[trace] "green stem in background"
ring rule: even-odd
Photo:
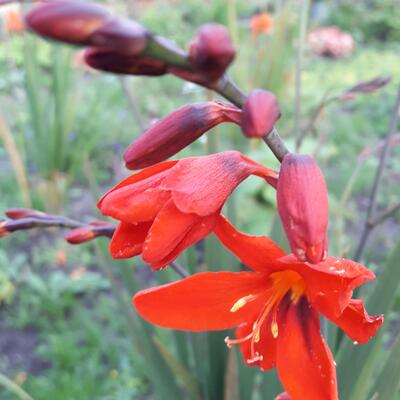
[[[129,87],[128,83],[127,78],[123,77],[124,76],[119,76],[119,81],[128,103],[133,116],[141,132],[145,131],[145,125],[141,115],[139,107],[134,96]]]
[[[10,392],[16,395],[16,397],[22,400],[33,400],[33,398],[27,393],[18,385],[14,382],[4,375],[0,373],[0,385],[7,389]]]
[[[374,216],[376,205],[378,189],[382,180],[383,172],[386,164],[386,160],[389,153],[391,138],[395,133],[397,128],[400,110],[400,86],[399,86],[395,103],[391,116],[389,128],[385,138],[384,145],[380,155],[379,162],[369,199],[369,204],[363,230],[357,248],[354,259],[356,261],[360,260],[367,241],[373,227],[369,222]]]
[[[238,20],[237,15],[236,4],[236,0],[227,0],[227,9],[228,25],[230,34],[234,43],[235,47],[239,47],[239,39],[237,21]]]
[[[295,112],[294,131],[296,136],[299,136],[301,133],[300,127],[301,121],[301,87],[304,51],[305,40],[308,22],[309,11],[310,5],[310,0],[302,0],[302,6],[299,33],[298,41],[297,46],[297,54],[295,72]],[[297,142],[296,145],[296,152],[299,147]]]

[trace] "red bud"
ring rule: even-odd
[[[137,75],[158,76],[167,73],[166,65],[161,61],[147,57],[133,56],[125,55],[111,50],[92,48],[86,50],[84,55],[85,61],[90,67],[100,70],[120,74]]]
[[[127,148],[124,154],[124,159],[128,169],[137,169],[146,167],[165,160],[173,155],[194,141],[207,131],[216,125],[222,122],[232,122],[239,123],[241,111],[236,107],[212,100],[211,102],[187,105],[173,112],[153,125]]]
[[[51,39],[63,41],[68,43],[86,45],[90,44],[90,36],[110,18],[110,14],[104,7],[92,3],[73,0],[60,0],[43,4],[30,11],[26,17],[27,24],[32,30],[41,35]]]
[[[307,155],[287,154],[283,159],[277,186],[277,201],[279,214],[293,253],[301,260],[313,263],[317,263],[326,258],[327,242],[328,208],[328,195],[324,176],[312,157]]]
[[[246,137],[262,137],[268,134],[273,128],[276,122],[280,117],[281,115],[276,97],[271,92],[259,89],[255,89],[250,93],[243,107],[241,124],[242,131]]]
[[[5,214],[7,217],[14,220],[23,218],[34,217],[45,217],[46,215],[45,213],[33,209],[21,208],[13,208],[6,211]]]
[[[96,236],[90,226],[85,226],[73,230],[68,233],[65,237],[65,239],[68,243],[73,244],[80,244],[93,240]]]
[[[146,47],[148,34],[144,27],[134,21],[123,18],[117,18],[107,22],[94,32],[90,42],[92,45],[110,49],[123,54],[132,55],[140,54],[145,47]]]
[[[344,92],[340,97],[340,99],[345,100],[351,100],[360,94],[366,94],[373,93],[379,90],[385,86],[390,82],[391,78],[389,77],[378,77],[369,80],[361,81],[355,85]]]
[[[235,56],[235,50],[229,34],[227,30],[224,26],[216,24],[207,24],[202,26],[196,37],[193,40],[190,46],[189,55],[189,60],[194,67],[203,73],[204,77],[210,81],[214,81],[222,76],[229,65],[233,60]]]

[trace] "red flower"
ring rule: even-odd
[[[313,263],[317,263],[326,258],[327,254],[328,197],[324,176],[312,157],[307,155],[293,154],[287,154],[283,159],[279,175],[277,190],[277,202],[279,214],[293,253],[301,260]]]
[[[225,338],[228,346],[239,345],[245,362],[251,366],[257,366],[264,370],[276,367],[283,386],[293,400],[337,400],[337,384],[333,357],[320,332],[319,313],[324,315],[339,326],[354,340],[361,343],[367,342],[376,332],[383,322],[383,316],[370,317],[366,313],[362,301],[351,299],[353,289],[366,281],[374,279],[374,274],[363,266],[353,261],[331,257],[318,264],[302,263],[292,255],[287,255],[267,237],[248,236],[237,231],[221,216],[214,231],[227,248],[232,251],[245,263],[252,268],[254,272],[208,272],[196,274],[183,280],[139,292],[133,299],[134,305],[141,316],[148,321],[163,327],[192,331],[221,330],[236,327],[236,339]]]
[[[143,168],[162,161],[174,155],[179,151],[190,144],[213,127],[223,122],[232,122],[239,123],[240,120],[241,110],[231,105],[216,101],[212,101],[204,103],[185,105],[154,124],[128,147],[124,154],[127,169],[136,169]]]
[[[131,176],[112,189],[99,201],[98,206],[103,214],[111,216],[121,221],[111,241],[110,247],[111,255],[115,258],[128,258],[141,254],[144,261],[152,265],[154,269],[162,268],[172,261],[187,247],[208,235],[214,228],[219,214],[227,198],[236,187],[250,175],[258,175],[274,185],[277,178],[276,173],[235,151],[228,151],[208,156],[187,158],[177,161],[167,161],[145,169]]]

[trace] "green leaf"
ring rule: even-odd
[[[398,391],[400,387],[400,334],[391,348],[389,354],[379,375],[376,380],[370,395],[369,398],[376,400],[393,400],[398,399]]]
[[[361,387],[367,395],[369,388],[368,383],[372,382],[372,376],[375,371],[376,358],[379,354],[381,346],[381,337],[382,333],[380,333],[367,344],[360,346],[355,346],[351,341],[347,340],[343,341],[339,354],[337,358],[338,364],[338,377],[340,398],[358,400],[363,399],[363,397],[355,397],[360,395]],[[367,302],[367,310],[371,315],[380,314],[387,314],[393,305],[400,280],[400,270],[399,266],[400,252],[400,241],[392,253],[383,271],[378,275],[376,283],[371,293]],[[358,376],[358,381],[355,380]]]
[[[178,359],[166,348],[156,336],[153,336],[152,339],[160,353],[178,381],[180,381],[183,386],[190,395],[190,398],[194,400],[201,400],[201,396],[197,382],[194,378],[188,371],[186,367],[180,363]]]

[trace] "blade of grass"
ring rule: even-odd
[[[339,384],[340,398],[346,399],[350,399],[356,384],[354,381],[354,371],[358,371],[359,377],[363,376],[363,380],[360,379],[360,384],[365,386],[366,377],[362,370],[367,370],[374,361],[374,347],[381,347],[380,338],[379,334],[366,345],[356,346],[348,340],[342,343],[337,359],[338,363],[338,380]],[[367,301],[367,310],[371,315],[380,314],[387,314],[391,309],[394,303],[400,280],[400,268],[398,268],[398,261],[400,258],[400,241],[392,253],[382,272],[378,276],[376,283]]]
[[[376,379],[372,390],[370,394],[369,398],[377,400],[394,400],[398,398],[398,393],[400,386],[400,336],[399,334],[395,342],[391,347],[390,352],[380,373]]]

